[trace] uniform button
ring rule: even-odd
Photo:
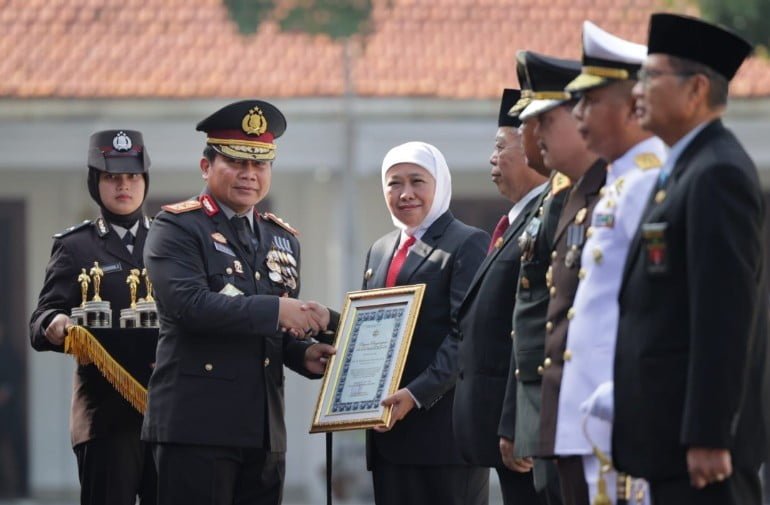
[[[572,357],[572,355],[571,351],[567,349],[567,350],[564,351],[563,356],[563,360],[566,362],[570,361]]]
[[[576,312],[574,308],[571,307],[568,311],[567,314],[567,319],[570,320],[574,318]]]
[[[543,367],[546,368],[546,369],[551,367],[552,365],[552,361],[550,357],[546,357],[543,363]]]
[[[550,289],[550,295],[551,297],[555,297],[556,295],[556,287],[554,286],[553,285]]]
[[[602,187],[599,192],[600,196],[604,196],[605,195],[607,191],[606,187]]]
[[[595,263],[600,264],[602,261],[603,257],[603,253],[601,249],[597,248],[595,248],[592,252],[593,258]]]
[[[544,370],[543,366],[538,366],[537,371],[537,372],[539,375],[543,375],[544,371]]]
[[[515,378],[518,380],[520,377],[520,371],[521,370],[517,369],[515,371]]]
[[[578,273],[578,278],[581,280],[586,278],[587,272],[584,268],[581,268]]]
[[[264,367],[268,367],[270,363],[270,361],[269,357],[266,357],[264,360]]]
[[[234,270],[230,267],[227,267],[226,270],[226,274],[228,275],[232,275],[233,271]]]
[[[510,333],[511,338],[514,339],[515,339],[515,330],[512,330]]]
[[[586,231],[586,238],[591,238],[594,232],[594,228],[591,226],[590,225]]]
[[[261,279],[261,275],[260,272],[255,272],[255,280],[258,281]]]
[[[550,321],[549,320],[546,324],[546,330],[547,332],[551,332],[553,329],[553,323]]]
[[[209,372],[213,370],[214,367],[213,366],[211,363],[207,363],[204,365],[204,369]]]
[[[551,254],[551,259],[554,260],[558,257],[558,255],[556,251],[553,251]]]

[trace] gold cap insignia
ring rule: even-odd
[[[258,107],[254,107],[242,118],[242,128],[245,133],[252,135],[262,135],[267,129],[267,121],[263,114],[262,110]]]

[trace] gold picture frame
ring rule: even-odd
[[[383,399],[397,390],[401,379],[426,285],[411,285],[351,292],[347,293],[335,339],[336,354],[328,362],[310,430],[311,433],[371,428],[389,423],[392,409],[379,405]]]

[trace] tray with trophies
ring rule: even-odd
[[[84,267],[77,279],[81,289],[82,303],[71,310],[71,318],[76,325],[69,329],[65,344],[65,351],[74,355],[81,364],[94,364],[119,393],[139,411],[144,412],[146,405],[146,390],[155,360],[155,353],[159,330],[157,309],[152,294],[152,285],[146,270],[132,269],[126,281],[130,294],[130,307],[120,310],[120,327],[113,327],[111,303],[100,298],[100,288],[102,272],[97,261],[87,274]],[[143,276],[146,293],[145,297],[136,299]],[[92,283],[94,291],[92,299],[88,300],[88,288]]]

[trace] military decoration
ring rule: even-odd
[[[668,273],[669,267],[666,237],[665,236],[668,223],[647,223],[642,225],[642,237],[645,253],[645,264],[647,273],[651,275],[660,275]]]
[[[585,208],[579,211],[575,219],[575,224],[571,224],[567,230],[567,251],[564,263],[567,268],[573,268],[579,264],[581,251],[583,245],[585,241],[586,233],[586,228],[584,224],[587,212]]]
[[[534,216],[530,221],[525,230],[517,239],[517,243],[522,253],[522,260],[528,261],[532,259],[534,255],[536,238],[542,222],[540,218]]]
[[[290,290],[297,290],[299,274],[297,268],[298,264],[291,246],[291,242],[284,237],[274,236],[271,247],[266,256],[265,264],[269,272],[268,277],[274,283],[284,286]]]

